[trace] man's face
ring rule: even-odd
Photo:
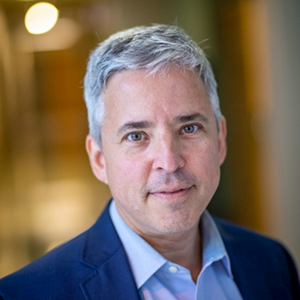
[[[143,236],[160,236],[185,232],[197,226],[201,215],[215,192],[219,182],[220,174],[220,166],[224,160],[226,153],[226,124],[222,117],[218,133],[215,117],[204,85],[201,79],[191,71],[182,71],[172,66],[166,75],[159,73],[154,76],[150,75],[144,70],[124,71],[114,75],[109,80],[103,98],[106,110],[106,117],[103,124],[102,133],[102,146],[101,150],[91,136],[87,137],[87,148],[93,170],[97,178],[109,185],[118,211],[126,223],[139,234]]]

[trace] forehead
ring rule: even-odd
[[[106,110],[106,116],[109,118],[120,118],[133,117],[137,118],[142,117],[161,117],[176,118],[180,114],[188,114],[198,112],[201,110],[212,111],[206,88],[201,78],[192,71],[183,69],[173,66],[167,72],[163,71],[152,74],[145,70],[127,70],[113,75],[107,83],[107,88],[103,95],[103,99]]]

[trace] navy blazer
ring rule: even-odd
[[[0,299],[9,300],[66,300],[70,299],[75,300],[136,300],[140,299],[131,269],[124,249],[112,223],[107,206],[97,222],[88,230],[77,237],[35,261],[18,271],[0,280]],[[289,254],[279,243],[220,220],[215,219],[231,261],[233,275],[244,300],[255,300],[259,299],[268,300],[279,300],[300,299],[299,279],[293,262]]]

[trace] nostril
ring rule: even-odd
[[[184,165],[184,159],[177,153],[173,153],[169,152],[159,155],[155,160],[155,164],[156,168],[165,170],[165,171],[169,172],[173,172],[183,167]]]
[[[168,131],[162,134],[154,140],[152,149],[153,153],[153,160],[154,168],[163,170],[167,172],[173,172],[180,168],[184,165],[184,160],[182,156],[182,150],[176,138],[172,132]]]

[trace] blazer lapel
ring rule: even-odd
[[[253,264],[252,260],[247,255],[247,241],[245,240],[241,241],[241,237],[234,234],[228,230],[225,224],[215,220],[217,224],[225,245],[227,251],[230,258],[231,267],[234,278],[237,285],[244,300],[248,300],[261,299],[261,295],[265,292],[265,287],[263,281],[258,279],[260,276],[258,269]]]
[[[90,276],[81,283],[81,288],[86,299],[93,300],[117,300],[121,299],[128,300],[136,300],[140,299],[139,295],[131,269],[124,249],[110,218],[108,209],[109,205],[108,204],[104,211],[94,226],[89,230],[86,241],[81,261],[82,263],[91,267],[94,269]]]

